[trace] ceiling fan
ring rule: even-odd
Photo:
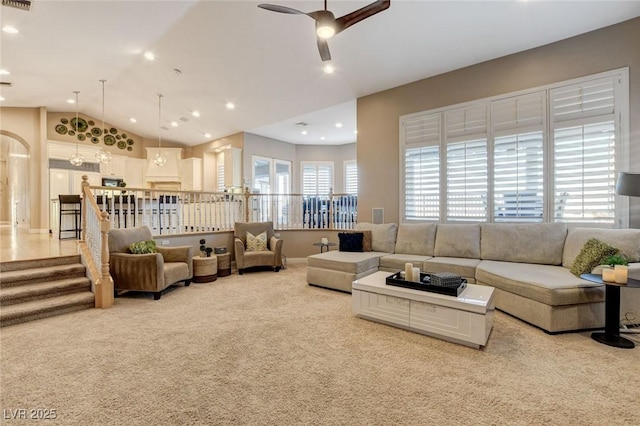
[[[327,0],[324,0],[324,10],[320,10],[307,13],[291,8],[283,6],[268,4],[259,4],[258,7],[275,12],[291,14],[303,14],[308,16],[315,20],[318,48],[322,61],[329,61],[331,58],[327,40],[351,26],[377,13],[387,9],[390,5],[390,0],[378,0],[353,12],[347,14],[337,19],[331,11],[327,10]]]

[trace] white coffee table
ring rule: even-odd
[[[468,284],[465,290],[457,297],[394,286],[386,285],[386,278],[392,274],[389,272],[378,272],[352,282],[352,310],[359,317],[413,331],[475,348],[486,345],[493,324],[494,310],[494,287]]]

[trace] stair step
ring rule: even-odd
[[[75,277],[66,279],[16,286],[5,288],[0,288],[0,306],[9,306],[18,303],[24,303],[37,300],[86,291],[90,291],[91,287],[91,283],[89,279],[85,277]]]
[[[93,308],[95,304],[94,294],[90,292],[77,293],[39,300],[3,307],[0,311],[0,327],[7,326],[29,321],[58,315],[79,310]]]
[[[48,257],[35,259],[19,260],[0,262],[0,273],[2,273],[19,270],[40,268],[45,267],[67,264],[81,264],[80,255],[67,255],[69,256]]]
[[[32,284],[47,281],[56,280],[74,277],[80,277],[85,276],[86,272],[85,266],[79,263],[74,264],[65,264],[56,266],[38,267],[33,269],[15,270],[4,272],[0,275],[0,288],[6,288],[28,284]]]

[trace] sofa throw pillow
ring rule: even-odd
[[[156,253],[157,251],[156,244],[155,240],[146,240],[148,241],[143,241],[130,244],[129,249],[132,254],[143,254]]]
[[[584,245],[582,249],[576,258],[570,270],[574,275],[579,276],[582,274],[591,273],[594,267],[599,265],[604,261],[607,256],[613,255],[619,253],[619,250],[606,243],[594,238],[590,238]]]
[[[246,237],[246,251],[267,251],[267,232],[265,231],[255,236],[248,231],[247,230]]]
[[[354,233],[361,234],[363,235],[362,244],[362,251],[364,252],[368,252],[372,251],[372,231],[368,231],[364,230],[366,231],[345,231],[341,232],[346,234],[349,233],[353,234]]]
[[[339,243],[339,251],[350,252],[363,252],[363,233],[338,233]]]

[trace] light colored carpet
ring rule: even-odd
[[[350,295],[307,286],[304,265],[291,265],[280,273],[258,272],[220,278],[216,282],[176,288],[154,302],[151,296],[119,298],[113,309],[85,311],[1,329],[1,409],[41,408],[58,410],[56,424],[73,425],[302,424],[357,425],[476,425],[512,424],[517,425],[635,425],[640,424],[640,349],[615,349],[593,341],[586,332],[551,336],[499,311],[486,349],[477,350],[353,317]]]

